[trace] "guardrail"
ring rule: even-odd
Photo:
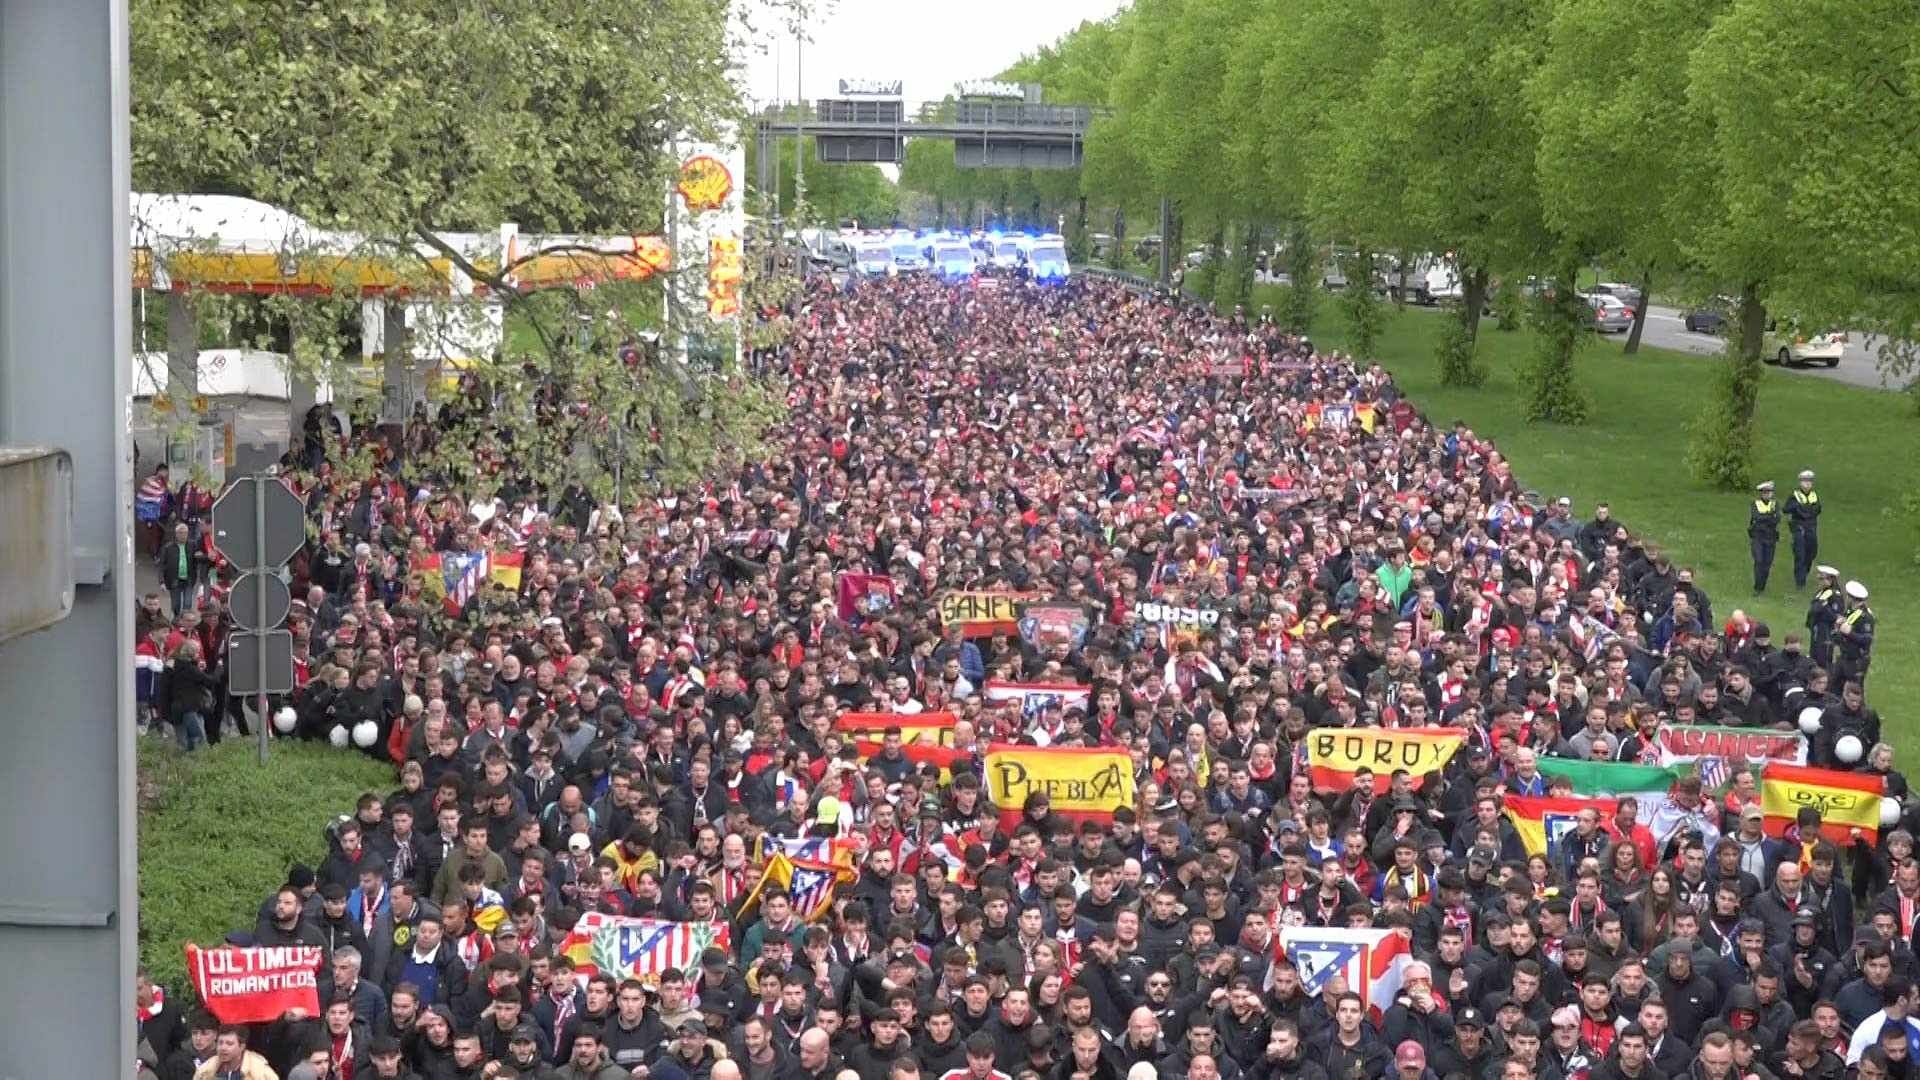
[[[1095,265],[1076,267],[1073,272],[1094,279],[1118,283],[1138,293],[1145,294],[1165,295],[1168,290],[1162,287],[1157,280],[1126,271],[1121,271]],[[1183,287],[1178,291],[1184,300],[1195,303],[1203,302],[1202,298]]]

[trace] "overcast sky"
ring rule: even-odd
[[[1087,19],[1104,19],[1126,5],[1121,0],[826,0],[827,10],[810,24],[804,50],[804,96],[808,101],[833,95],[839,78],[900,79],[908,103],[939,99],[950,93],[956,81],[992,77],[1021,56],[1053,41]],[[796,43],[791,34],[781,38],[763,31],[760,47],[748,59],[748,94],[757,103],[796,97]]]

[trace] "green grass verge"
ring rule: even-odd
[[[1771,624],[1777,643],[1787,630],[1803,630],[1809,590],[1793,589],[1791,546],[1783,534],[1767,595],[1753,598],[1746,528],[1748,495],[1711,490],[1693,479],[1683,464],[1687,425],[1710,394],[1716,359],[1649,347],[1630,357],[1612,343],[1594,343],[1580,352],[1577,377],[1592,399],[1592,422],[1580,428],[1529,424],[1523,418],[1515,376],[1533,338],[1526,330],[1502,332],[1483,319],[1477,355],[1490,374],[1483,388],[1468,390],[1440,387],[1434,355],[1444,314],[1410,310],[1390,314],[1379,349],[1381,362],[1435,424],[1458,419],[1495,440],[1523,484],[1547,497],[1570,496],[1583,519],[1597,501],[1607,501],[1632,530],[1657,540],[1708,589],[1718,621],[1738,607]],[[1910,523],[1897,514],[1903,496],[1920,489],[1920,426],[1909,397],[1766,368],[1758,410],[1756,478],[1773,478],[1784,493],[1801,468],[1814,468],[1824,504],[1819,560],[1868,585],[1879,622],[1870,695],[1893,737],[1920,736],[1920,718],[1904,707],[1920,693],[1920,590],[1913,587],[1917,538]],[[1345,343],[1341,320],[1331,301],[1322,299],[1314,341],[1338,349]],[[1280,304],[1264,287],[1254,302]]]
[[[218,944],[229,930],[253,928],[258,906],[268,891],[283,883],[289,865],[299,861],[316,868],[325,853],[320,830],[332,815],[350,812],[359,794],[372,790],[384,796],[393,786],[393,770],[356,752],[343,752],[324,745],[275,741],[265,768],[258,764],[252,739],[228,739],[217,746],[186,755],[160,738],[142,738],[139,743],[140,813],[138,843],[140,960],[175,999],[186,1002],[191,992],[184,968],[184,944]]]

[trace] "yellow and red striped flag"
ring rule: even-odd
[[[1761,773],[1761,804],[1764,814],[1763,829],[1768,836],[1782,837],[1794,826],[1800,809],[1812,807],[1821,813],[1822,834],[1839,845],[1851,844],[1851,831],[1858,828],[1871,843],[1876,840],[1880,822],[1880,806],[1884,791],[1884,779],[1874,775],[1769,762]]]

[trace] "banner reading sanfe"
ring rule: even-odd
[[[959,625],[965,637],[984,637],[1003,632],[1011,634],[1017,630],[1020,602],[1034,598],[1028,594],[1008,592],[971,591],[946,593],[937,600],[937,609],[942,626]]]
[[[300,1008],[310,1015],[318,1015],[317,972],[323,960],[323,950],[313,946],[261,947],[224,946],[206,950],[189,943],[184,949],[188,971],[198,996],[215,1018],[225,1025],[275,1021],[291,1009]]]
[[[1464,732],[1450,728],[1318,728],[1309,732],[1306,741],[1308,763],[1314,787],[1323,792],[1342,792],[1353,787],[1355,771],[1363,767],[1372,771],[1375,794],[1384,794],[1389,788],[1392,771],[1404,769],[1411,774],[1416,789],[1422,784],[1425,774],[1442,770],[1464,742]]]

